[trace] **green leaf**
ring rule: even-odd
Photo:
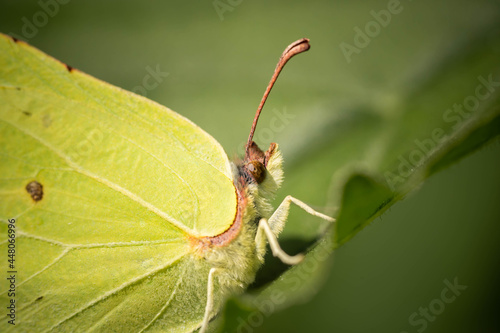
[[[482,27],[471,31],[467,36],[457,33],[448,33],[446,42],[431,49],[431,58],[422,64],[409,63],[401,67],[402,75],[391,69],[394,65],[379,58],[353,60],[353,64],[365,65],[369,63],[386,71],[387,76],[408,76],[396,86],[390,86],[382,80],[375,89],[380,95],[367,100],[366,96],[359,94],[347,106],[336,103],[334,109],[325,106],[311,116],[320,119],[292,129],[296,137],[305,141],[297,149],[284,147],[284,155],[288,160],[286,175],[293,174],[287,178],[283,191],[287,194],[315,190],[306,194],[310,202],[325,206],[337,219],[335,226],[323,236],[333,239],[331,251],[344,244],[394,204],[419,187],[431,175],[445,168],[490,142],[500,134],[500,35],[492,33],[500,28],[494,19],[481,22]],[[247,308],[263,295],[270,295],[279,289],[277,281],[254,293],[254,301],[245,301],[246,310],[240,313],[237,309],[240,303],[231,303],[228,313],[244,320],[238,322],[239,326],[225,326],[227,332],[243,325],[254,327],[251,321],[259,307]],[[297,238],[310,223],[317,227],[312,218],[299,214],[291,217],[283,237]],[[312,285],[300,287],[305,291],[300,297],[297,290],[289,290],[293,295],[286,304],[280,303],[279,309],[311,297],[312,286],[320,279],[312,272],[302,283]],[[300,265],[285,272],[279,279],[279,284],[290,284],[297,276],[294,270],[300,269]],[[424,52],[421,44],[416,43],[410,46],[418,52]],[[329,193],[326,200],[320,196],[325,192]],[[460,111],[454,105],[465,105]],[[386,53],[390,56],[391,49],[385,49]],[[317,184],[314,188],[307,185],[312,183]],[[356,70],[352,64],[349,69]]]
[[[337,247],[347,241],[382,212],[384,208],[389,206],[394,198],[394,193],[382,184],[375,182],[372,178],[362,175],[353,175],[347,182],[344,188],[343,202],[342,207],[337,218],[335,240]],[[358,198],[364,198],[361,200]]]

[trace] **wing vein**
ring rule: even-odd
[[[185,227],[182,223],[150,203],[130,191],[107,179],[99,176],[82,168],[78,165],[70,160],[64,153],[39,137],[19,127],[18,126],[3,119],[4,122],[10,125],[26,135],[30,136],[62,158],[69,166],[77,172],[97,181],[122,194],[153,212],[160,217],[170,222],[174,226],[188,234],[192,235],[194,231]],[[193,236],[199,236],[198,234]]]
[[[84,306],[76,311],[72,314],[61,320],[50,328],[49,327],[48,331],[52,331],[58,326],[69,320],[94,305],[101,301],[102,301],[127,287],[144,279],[145,279],[153,274],[158,272],[166,268],[176,262],[180,260],[187,253],[183,253],[183,254],[176,257],[171,260],[164,265],[150,272],[148,272],[136,278],[126,282],[116,288],[105,293],[98,298],[88,303]]]
[[[187,268],[185,266],[181,274],[180,274],[178,279],[177,280],[174,288],[169,298],[165,304],[145,327],[139,331],[139,333],[143,332],[151,326],[154,322],[158,320],[159,316],[167,309],[177,292],[179,286],[182,281],[182,277],[183,277],[185,273]]]

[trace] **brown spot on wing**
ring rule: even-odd
[[[43,185],[36,181],[31,181],[26,187],[27,192],[29,193],[32,199],[36,202],[42,200],[43,196]]]
[[[12,36],[8,36],[16,43],[20,41],[16,38]]]
[[[69,72],[72,72],[73,71],[73,67],[67,64],[65,64],[66,68]]]

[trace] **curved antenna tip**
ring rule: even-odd
[[[260,114],[270,92],[281,71],[287,62],[294,56],[298,54],[306,51],[310,49],[309,38],[302,38],[292,43],[285,49],[280,58],[274,72],[272,77],[265,91],[255,115],[247,143],[245,147],[245,159],[249,158],[249,150]]]

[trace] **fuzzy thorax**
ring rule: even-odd
[[[224,233],[231,233],[231,236],[223,234],[201,240],[199,244],[194,246],[194,255],[203,258],[205,263],[212,267],[216,268],[220,271],[217,275],[218,284],[221,295],[227,295],[242,292],[249,284],[253,282],[257,271],[263,263],[267,244],[266,239],[262,233],[258,231],[258,224],[261,218],[269,219],[273,211],[271,203],[283,180],[282,157],[277,144],[272,144],[266,153],[262,152],[261,161],[265,167],[265,174],[261,183],[257,183],[244,174],[244,168],[250,161],[242,161],[232,164],[234,184],[238,195],[238,212],[233,225]],[[271,225],[272,230],[277,234],[281,231],[283,225]]]

